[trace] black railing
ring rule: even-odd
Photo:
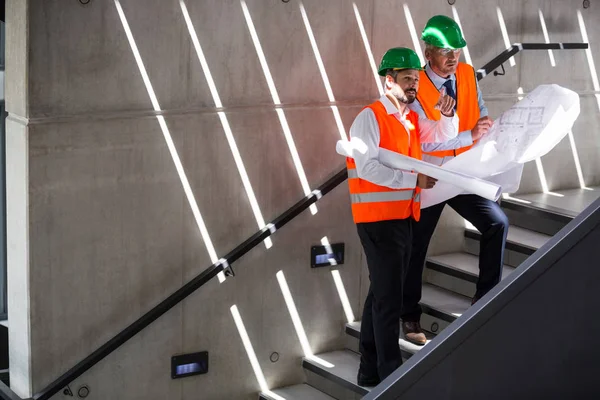
[[[330,192],[347,179],[347,171],[344,167],[317,189],[294,205],[265,227],[254,234],[230,252],[218,262],[210,266],[196,277],[145,314],[58,378],[41,391],[32,396],[36,400],[47,400],[60,391],[73,381],[179,303],[213,278],[222,271],[229,275],[234,274],[232,264],[239,259],[264,240],[304,211],[323,196]],[[565,49],[587,49],[587,43],[567,43],[563,44],[553,43],[551,44],[516,44],[477,71],[477,79],[480,80],[517,53],[522,50]],[[6,385],[0,385],[0,400],[20,400]]]
[[[200,274],[141,317],[110,340],[34,396],[34,400],[47,400],[111,353],[183,300],[212,279],[220,272],[224,271],[228,275],[234,274],[232,264],[258,245],[277,230],[281,228],[347,179],[347,172],[345,168],[328,180],[316,190],[295,204],[265,227],[254,234],[231,251],[223,258],[209,267]]]
[[[588,43],[514,43],[511,47],[500,54],[481,68],[477,70],[477,79],[481,80],[493,71],[500,67],[503,67],[504,62],[505,62],[521,51],[526,50],[584,50],[589,48]]]

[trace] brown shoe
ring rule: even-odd
[[[405,340],[417,345],[421,346],[426,345],[427,339],[421,327],[419,322],[402,322],[402,328]]]

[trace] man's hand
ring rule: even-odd
[[[454,114],[454,107],[456,102],[451,96],[447,95],[445,87],[442,87],[438,101],[434,107],[434,108],[439,110],[444,116],[448,117],[452,117]]]
[[[437,181],[437,179],[424,175],[419,173],[417,176],[417,187],[421,188],[422,189],[430,189],[434,187]]]
[[[493,124],[493,120],[486,116],[478,120],[477,124],[475,126],[471,131],[473,141],[479,140],[483,135],[487,133]]]

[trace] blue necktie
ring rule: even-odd
[[[454,90],[452,87],[452,81],[450,80],[448,80],[444,82],[443,87],[447,88],[446,89],[446,94],[450,96],[454,99],[456,100],[456,95]]]
[[[456,99],[456,94],[453,88],[452,87],[452,81],[450,80],[446,80],[443,85],[443,86],[446,90],[446,94],[453,98],[455,101]],[[454,109],[456,112],[456,104],[455,102]]]

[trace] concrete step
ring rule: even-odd
[[[439,333],[471,306],[471,298],[428,283],[423,283],[422,298],[420,303],[424,313],[421,317],[421,325],[430,340],[434,335]],[[358,352],[356,341],[360,330],[358,329],[360,322],[355,322],[346,325],[347,341],[347,348],[352,350]],[[400,345],[403,352],[403,356],[407,359],[413,354],[418,347],[400,339]]]
[[[517,267],[526,259],[551,238],[551,236],[522,228],[517,226],[510,225],[505,250],[504,263],[513,267]],[[465,251],[471,254],[479,255],[479,251],[481,234],[477,229],[471,228],[465,228]]]
[[[361,357],[358,352],[347,349],[319,354],[312,358],[303,358],[303,364],[308,384],[322,392],[336,399],[358,399],[367,394],[370,388],[358,386],[356,379]],[[421,305],[424,313],[421,319],[421,324],[424,330],[434,333],[439,332],[461,315],[466,310],[470,307],[471,299],[461,295],[433,285],[424,283]],[[347,336],[352,341],[350,347],[356,349],[360,330],[360,321],[346,325]],[[411,344],[400,338],[399,342],[404,360],[408,358],[422,347]],[[435,335],[429,334],[430,340]]]
[[[346,348],[355,352],[359,353],[359,342],[361,325],[361,321],[357,321],[350,323],[346,324],[345,331],[347,335]],[[419,346],[409,342],[402,338],[402,332],[399,340],[399,344],[402,354],[403,359],[407,360],[424,346]],[[428,333],[428,343],[435,335]]]
[[[330,396],[307,384],[298,384],[300,385],[295,385],[273,390],[271,393],[260,393],[259,398],[261,400],[332,400],[336,399]]]
[[[512,225],[547,235],[553,236],[572,220],[574,214],[564,209],[554,207],[541,203],[517,199],[502,199],[501,206]]]
[[[317,358],[325,361],[330,364],[329,366],[310,358],[303,358],[303,365],[307,378],[307,383],[311,386],[337,399],[359,399],[370,391],[371,388],[362,387],[357,385],[357,375],[360,362],[360,354],[349,350],[341,350],[332,352],[317,354]]]
[[[438,333],[464,313],[471,305],[471,298],[425,282],[422,289],[422,299],[420,303],[424,313],[421,320],[421,324],[422,328],[432,333]],[[439,328],[428,325],[429,320],[439,324]],[[431,319],[425,318],[426,317],[431,317]]]
[[[337,399],[359,399],[366,394],[372,388],[359,387],[356,380],[360,359],[358,351],[346,350],[317,354],[318,358],[332,365],[327,366],[320,362],[306,357],[303,362],[307,377],[307,383],[325,393]],[[470,298],[446,290],[427,283],[423,285],[423,296],[421,304],[424,311],[421,321],[422,328],[427,330],[428,342],[434,337],[433,332],[439,332],[461,315],[464,311],[470,307]],[[346,325],[346,332],[352,343],[350,347],[357,349],[360,330],[360,322],[355,322]],[[399,337],[399,343],[404,361],[425,346],[416,346]]]
[[[555,190],[553,194],[549,193],[540,193],[524,194],[514,195],[520,200],[528,201],[530,205],[541,208],[564,214],[572,217],[576,216],[600,197],[600,187],[592,187],[587,189],[583,189],[579,188],[575,189]]]
[[[472,254],[464,252],[456,252],[435,256],[431,256],[427,258],[424,274],[424,281],[445,289],[458,293],[464,296],[473,297],[476,290],[476,284],[479,274],[479,258]],[[515,268],[505,264],[503,271],[503,279]]]

